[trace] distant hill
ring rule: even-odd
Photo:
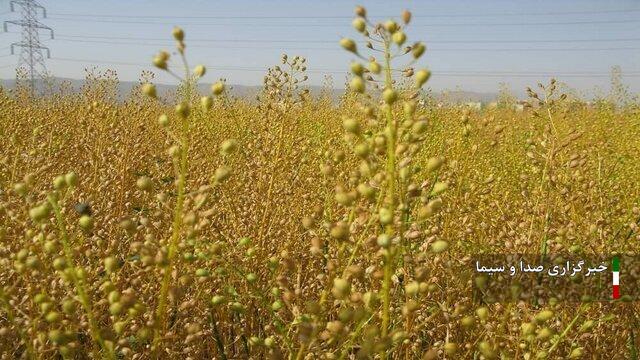
[[[494,101],[498,94],[455,90],[457,91],[450,91],[436,92],[432,93],[434,97],[437,101],[445,101],[457,103],[472,102],[477,102],[488,103]],[[261,86],[230,85],[232,95],[241,98],[253,100],[262,88]],[[84,80],[64,78],[53,78],[53,88],[56,92],[63,82],[68,82],[75,93],[79,91],[84,83]],[[138,83],[129,81],[119,81],[118,94],[120,99],[126,98]],[[156,84],[158,93],[163,95],[175,93],[176,85]],[[13,89],[16,85],[16,79],[1,79],[0,84],[6,89]],[[318,86],[310,86],[309,89],[312,95],[317,96],[321,94],[322,87]],[[333,89],[332,94],[332,99],[337,100],[343,93],[345,89]],[[203,93],[208,93],[210,84],[199,84],[199,90]],[[42,91],[45,87],[41,80],[35,86]]]

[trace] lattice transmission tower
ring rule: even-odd
[[[53,29],[43,24],[38,20],[38,16],[41,10],[42,18],[46,18],[46,9],[35,0],[15,0],[10,2],[10,6],[11,12],[16,12],[16,7],[20,7],[21,16],[21,20],[12,20],[4,22],[4,31],[8,33],[9,25],[16,25],[21,27],[21,41],[12,43],[11,46],[11,55],[15,54],[15,47],[21,48],[18,66],[24,68],[29,76],[31,94],[35,93],[37,79],[47,77],[47,71],[43,51],[47,53],[47,58],[50,58],[50,49],[40,43],[39,30],[49,30],[51,39],[55,38]]]

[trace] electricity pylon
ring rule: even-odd
[[[15,47],[21,47],[19,63],[18,67],[22,67],[26,69],[30,79],[30,90],[32,95],[35,94],[36,82],[36,78],[43,78],[47,76],[47,71],[43,51],[46,51],[47,58],[50,58],[50,50],[40,43],[39,30],[41,29],[50,31],[51,39],[55,38],[53,29],[39,22],[38,17],[39,10],[41,10],[43,18],[46,18],[46,9],[34,0],[15,0],[10,2],[10,7],[12,12],[16,12],[16,6],[19,6],[21,10],[21,20],[4,21],[4,31],[8,32],[9,25],[16,25],[21,27],[21,33],[22,37],[20,42],[11,43],[11,55],[15,54]]]

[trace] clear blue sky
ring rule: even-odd
[[[422,39],[429,49],[422,63],[433,71],[432,87],[437,90],[458,88],[474,91],[497,91],[499,82],[505,82],[518,91],[554,75],[578,89],[587,91],[597,87],[608,90],[610,68],[616,64],[622,67],[625,82],[636,92],[640,91],[640,0],[490,1],[344,1],[332,0],[312,1],[276,0],[250,1],[84,0],[40,0],[50,15],[41,21],[55,30],[56,40],[47,40],[44,32],[41,36],[53,55],[46,63],[50,72],[59,77],[82,78],[85,67],[94,64],[100,69],[116,69],[122,80],[136,80],[157,50],[171,47],[171,28],[179,24],[186,30],[189,62],[206,64],[210,70],[206,80],[225,76],[231,84],[260,85],[266,67],[278,63],[281,52],[307,57],[311,83],[316,85],[322,82],[325,73],[332,74],[336,87],[342,87],[349,62],[353,56],[341,50],[337,43],[341,36],[357,36],[350,26],[354,5],[363,4],[373,18],[398,17],[405,7],[413,12],[414,18],[408,32],[409,42]],[[17,56],[7,56],[9,43],[20,40],[19,28],[11,27],[14,33],[0,34],[0,78],[12,78]],[[19,18],[19,14],[8,13],[9,0],[0,0],[0,16],[3,20]],[[160,74],[157,82],[172,83],[171,77]]]

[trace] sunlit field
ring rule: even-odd
[[[439,105],[428,96],[429,64],[420,60],[428,45],[411,37],[411,14],[404,11],[397,22],[370,23],[364,8],[358,7],[352,26],[363,35],[358,39],[342,39],[337,45],[352,53],[354,61],[343,66],[350,74],[348,88],[338,103],[328,95],[312,96],[306,89],[306,59],[290,54],[274,60],[257,100],[231,97],[229,85],[188,55],[189,34],[174,28],[175,49],[158,52],[152,64],[183,81],[177,95],[158,92],[149,73],[125,101],[117,100],[117,76],[111,72],[87,79],[81,93],[58,93],[34,99],[26,88],[0,92],[0,351],[3,359],[181,359],[638,359],[640,329],[634,302],[543,301],[484,304],[471,298],[474,277],[459,270],[479,254],[605,254],[638,252],[640,212],[640,110],[637,96],[622,91],[589,103],[576,97],[560,79],[533,80],[527,102],[521,110],[506,93],[496,105],[479,110],[452,104]],[[211,91],[198,92],[196,83],[207,84]]]

